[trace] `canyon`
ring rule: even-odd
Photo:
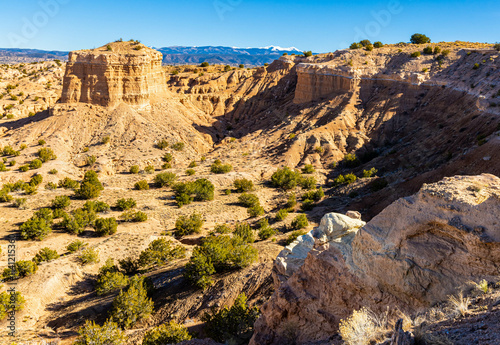
[[[139,344],[147,330],[174,319],[197,333],[203,328],[202,315],[210,309],[230,305],[242,291],[247,295],[250,305],[262,307],[251,344],[325,344],[338,341],[338,323],[363,306],[380,313],[388,307],[414,314],[444,299],[467,280],[494,279],[498,276],[498,234],[500,155],[500,54],[488,44],[432,43],[444,53],[410,56],[424,47],[412,44],[389,45],[369,51],[354,49],[310,56],[283,55],[267,66],[244,68],[214,65],[161,66],[163,54],[136,41],[118,41],[96,49],[71,52],[67,61],[0,67],[0,89],[6,89],[0,103],[4,110],[0,123],[0,146],[20,149],[11,168],[0,173],[0,181],[3,185],[43,174],[43,182],[56,184],[65,177],[80,180],[88,169],[97,171],[105,189],[99,200],[112,205],[122,196],[133,197],[149,219],[143,223],[119,222],[118,233],[104,239],[87,230],[82,238],[100,251],[101,263],[82,267],[65,248],[73,236],[57,230],[44,241],[19,241],[18,256],[27,260],[48,244],[64,256],[42,265],[37,273],[20,281],[19,285],[27,301],[19,331],[24,341],[38,337],[72,343],[85,319],[103,323],[113,296],[96,297],[93,285],[100,266],[109,258],[120,259],[138,255],[156,238],[166,238],[185,248],[188,257],[145,273],[155,283],[155,313],[126,334],[131,344]],[[243,269],[214,276],[214,285],[204,291],[191,287],[181,275],[195,247],[212,234],[216,225],[248,222],[256,230],[261,219],[266,217],[277,234],[272,239],[260,240],[252,245],[259,250],[259,261]],[[292,193],[304,205],[306,190],[296,186],[291,191],[271,187],[270,176],[284,165],[296,170],[311,166],[316,188],[323,187],[325,194],[308,209],[295,206],[286,220],[275,220]],[[181,183],[204,177],[215,186],[215,200],[177,207],[172,188],[155,188],[154,176],[146,170],[174,172]],[[21,191],[11,193],[16,198],[27,197],[27,209],[17,209],[6,203],[0,205],[1,235],[17,234],[19,225],[56,196],[71,195],[69,189],[39,189],[37,194],[27,196]],[[243,177],[252,181],[266,216],[249,217],[233,188],[234,181]],[[200,212],[204,220],[203,232],[184,237],[173,236],[176,218]],[[292,218],[304,212],[309,220],[308,233],[286,248],[286,242],[292,228]],[[33,161],[42,146],[51,147],[57,157],[34,171],[16,169]],[[232,172],[214,175],[210,166],[218,160],[232,165]],[[143,179],[153,187],[149,190],[134,190],[133,185]],[[356,175],[353,183],[339,183],[339,176]],[[171,154],[170,168],[165,168],[165,153]],[[72,207],[84,205],[82,200],[71,199]],[[131,166],[138,166],[140,174],[129,174]],[[106,216],[121,217],[114,207]],[[1,240],[3,254],[8,242]],[[158,145],[167,141],[167,149]],[[0,264],[7,266],[4,255]]]

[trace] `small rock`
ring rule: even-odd
[[[362,220],[361,219],[361,214],[357,211],[347,211],[346,215],[351,218],[354,219]]]

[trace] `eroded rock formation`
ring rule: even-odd
[[[93,50],[85,50],[70,52],[63,83],[61,102],[66,103],[78,102],[95,104],[100,106],[113,107],[121,103],[139,106],[147,105],[154,96],[163,94],[166,87],[165,75],[161,65],[162,54],[139,43],[132,41],[127,42],[115,42]]]
[[[285,282],[280,285],[269,302],[262,309],[262,315],[256,323],[256,331],[251,344],[287,344],[293,338],[300,344],[327,344],[329,339],[337,332],[339,321],[349,315],[353,309],[368,307],[379,313],[389,307],[411,312],[426,308],[435,302],[443,300],[467,281],[485,279],[493,280],[498,278],[500,261],[500,178],[493,175],[485,174],[478,176],[455,176],[434,184],[426,185],[415,195],[397,200],[354,234],[351,230],[344,236],[321,243],[317,242],[310,251],[303,265]],[[279,261],[276,267],[283,266]],[[332,219],[331,214],[324,217]]]

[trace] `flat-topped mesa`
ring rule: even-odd
[[[162,54],[135,41],[126,42],[114,42],[96,49],[70,52],[63,83],[61,102],[66,103],[73,103],[78,102],[94,104],[107,107],[113,107],[121,103],[138,106],[148,105],[152,96],[166,92],[166,78],[161,66]]]

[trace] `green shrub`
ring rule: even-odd
[[[191,161],[188,167],[189,168],[193,168],[197,166],[197,165],[196,161],[192,161],[192,163]]]
[[[314,176],[310,176],[306,177],[302,177],[299,179],[299,183],[302,188],[308,190],[316,188],[317,181],[316,180]]]
[[[78,257],[79,260],[82,265],[86,265],[96,263],[100,262],[99,261],[99,254],[96,249],[92,248],[87,248],[82,251]]]
[[[143,338],[142,345],[154,345],[175,344],[179,343],[183,341],[191,340],[191,336],[185,326],[178,324],[174,321],[170,321],[168,324],[164,324],[154,328],[147,332]]]
[[[251,227],[248,223],[244,222],[236,224],[233,234],[238,237],[246,243],[251,243],[255,242],[255,238],[254,233]]]
[[[15,160],[11,160],[10,162],[9,160],[9,166],[15,166],[16,162]]]
[[[243,268],[248,266],[257,259],[258,255],[257,250],[237,236],[232,237],[228,235],[222,235],[218,236],[210,236],[204,239],[201,245],[195,248],[189,262],[186,266],[184,277],[199,288],[206,288],[212,284],[211,275],[217,272],[222,272],[227,270]]]
[[[242,193],[238,198],[238,202],[244,206],[245,207],[249,208],[260,204],[259,198],[256,195],[247,193]]]
[[[183,236],[188,235],[194,233],[200,233],[203,224],[203,220],[201,214],[194,213],[188,216],[183,215],[178,218],[175,224],[175,236]]]
[[[42,139],[38,140],[38,145],[40,145],[41,146],[46,144],[46,141]]]
[[[223,163],[219,160],[217,160],[211,165],[210,170],[211,172],[217,174],[224,174],[229,172],[233,169],[231,165],[229,164],[221,164]]]
[[[312,51],[304,51],[303,53],[304,57],[309,57],[313,55]]]
[[[213,339],[218,342],[223,342],[227,344],[241,344],[248,343],[253,333],[254,324],[258,317],[259,313],[258,308],[254,307],[250,308],[246,303],[247,299],[244,293],[241,293],[236,299],[234,303],[230,308],[225,307],[218,311],[212,310],[211,313],[205,313],[202,317],[202,319],[205,323],[205,332]]]
[[[169,144],[167,140],[165,139],[163,139],[159,141],[156,145],[157,148],[161,150],[163,150],[167,148],[168,148]]]
[[[72,178],[65,177],[64,179],[60,180],[59,179],[58,186],[67,189],[75,189],[79,188],[79,184],[77,181],[70,179]]]
[[[99,197],[101,190],[99,187],[89,182],[83,182],[78,190],[75,191],[76,196],[80,197],[79,198],[88,200],[89,199],[93,199]]]
[[[21,237],[25,240],[36,240],[40,241],[47,237],[52,231],[51,225],[43,218],[32,218],[22,224],[19,228]]]
[[[204,62],[202,63],[201,63],[200,67],[208,67],[209,65],[209,63],[208,62]]]
[[[65,214],[67,214],[64,210],[60,209],[54,209],[53,212],[53,217],[54,219],[63,218]]]
[[[416,52],[411,53],[411,57],[416,58],[416,57],[420,57],[421,55],[420,51],[416,51]]]
[[[437,45],[434,49],[433,54],[436,55],[440,53],[441,53],[441,48],[438,46]]]
[[[41,262],[50,261],[59,258],[59,255],[56,250],[53,250],[47,247],[44,247],[37,253],[33,259],[33,260],[37,265]]]
[[[97,157],[93,155],[89,156],[87,156],[85,160],[87,166],[93,166],[95,163],[97,159]]]
[[[171,169],[172,167],[173,166],[169,163],[166,163],[162,164],[161,168],[162,170]]]
[[[140,267],[139,265],[139,261],[131,257],[127,257],[127,258],[120,260],[119,259],[120,268],[127,274],[136,274]]]
[[[120,272],[116,272],[108,271],[98,277],[95,287],[97,295],[105,295],[115,291],[123,288],[128,285],[129,281],[127,276]]]
[[[446,57],[449,55],[450,51],[451,50],[443,50],[441,54],[441,56]]]
[[[124,328],[128,328],[131,327],[139,321],[149,316],[153,311],[153,302],[147,295],[147,291],[143,277],[134,276],[130,280],[130,285],[126,291],[121,290],[118,296],[114,299],[110,316],[113,321],[118,323],[118,325]]]
[[[30,184],[24,184],[23,186],[23,190],[26,195],[33,195],[37,193],[37,186]]]
[[[13,197],[5,190],[0,190],[0,203],[7,202],[8,202],[12,201]]]
[[[369,170],[363,170],[363,178],[367,178],[375,176],[378,171],[378,170],[373,167]]]
[[[294,194],[290,194],[288,198],[287,203],[285,205],[286,208],[289,209],[293,209],[296,205],[297,204],[296,195]]]
[[[172,149],[174,149],[176,151],[180,151],[184,150],[185,146],[186,145],[182,142],[178,142],[172,145]]]
[[[68,244],[69,245],[65,248],[71,253],[73,253],[83,248],[88,244],[84,242],[78,239],[77,239]]]
[[[159,188],[167,186],[171,186],[175,181],[177,179],[177,175],[173,173],[169,172],[164,172],[166,173],[160,173],[155,176],[154,181],[155,185]]]
[[[21,260],[15,262],[13,268],[9,267],[4,269],[2,276],[4,280],[14,280],[25,277],[29,276],[35,273],[38,269],[36,262],[29,260]]]
[[[0,321],[15,311],[19,311],[24,308],[25,300],[22,296],[20,292],[14,292],[12,295],[9,291],[5,291],[0,294]],[[12,345],[15,343],[10,343]]]
[[[79,234],[83,232],[86,227],[93,226],[96,218],[96,213],[92,210],[85,209],[77,209],[71,212],[71,214],[64,214],[63,220],[60,224],[61,228],[62,228],[71,233],[75,234]]]
[[[108,136],[106,136],[102,138],[101,143],[102,144],[104,145],[109,143],[110,141],[110,137]]]
[[[140,170],[139,166],[138,165],[134,165],[130,167],[129,172],[129,173],[134,174],[138,174]]]
[[[321,186],[319,189],[309,191],[302,196],[302,199],[305,200],[309,199],[310,200],[318,201],[324,197],[324,192]]]
[[[170,163],[173,159],[173,157],[171,153],[165,153],[163,157],[162,156],[162,160],[168,163]]]
[[[199,179],[194,182],[178,183],[172,187],[175,192],[175,196],[178,206],[181,207],[190,203],[194,200],[199,201],[209,201],[214,199],[214,191],[215,187],[209,180],[205,179]]]
[[[430,46],[428,46],[423,49],[423,53],[429,55],[433,53],[433,48]]]
[[[180,245],[174,245],[173,242],[164,238],[160,238],[153,241],[149,244],[147,249],[141,252],[138,262],[140,267],[146,267],[154,265],[163,266],[175,259],[179,259],[184,257],[186,251],[184,247]]]
[[[301,205],[301,209],[304,211],[309,211],[313,209],[316,205],[314,201],[309,199],[304,199]]]
[[[234,186],[239,193],[251,191],[254,189],[254,186],[252,181],[247,179],[238,179],[234,181]]]
[[[25,198],[16,198],[13,203],[14,207],[19,208],[17,209],[23,210],[27,208],[27,199]]]
[[[294,242],[297,238],[306,234],[306,232],[301,230],[295,230],[297,231],[293,231],[287,238],[286,241],[286,245],[289,245]]]
[[[121,345],[126,343],[126,339],[124,332],[120,328],[118,324],[108,320],[104,323],[102,327],[94,323],[94,321],[90,321],[86,320],[85,325],[78,330],[79,335],[78,339],[74,343],[74,345]]]
[[[31,163],[30,161],[29,168],[32,170],[39,169],[42,165],[42,161],[38,159],[34,159]]]
[[[149,174],[151,174],[155,172],[155,167],[151,165],[149,165],[145,167],[144,171]]]
[[[344,166],[352,168],[359,166],[361,163],[357,156],[354,154],[346,154],[343,159],[343,161],[342,161]]]
[[[187,169],[186,172],[187,175],[190,176],[194,175],[196,172],[194,169]]]
[[[493,48],[498,51],[500,51],[500,43],[495,43]]]
[[[63,209],[67,208],[70,204],[71,202],[69,197],[67,196],[56,196],[52,202],[51,202],[53,210],[54,209]]]
[[[43,163],[48,162],[48,161],[57,159],[57,156],[56,156],[51,148],[40,148],[37,154],[40,159]]]
[[[311,174],[315,172],[315,170],[312,164],[306,164],[302,169],[302,173],[305,174]]]
[[[281,221],[287,218],[289,211],[286,209],[282,209],[278,211],[276,215],[276,220]]]
[[[295,188],[300,180],[301,176],[299,172],[290,170],[287,166],[283,168],[278,170],[272,174],[271,179],[272,185],[277,188],[281,188],[287,190]]]
[[[248,214],[251,218],[260,216],[265,214],[265,211],[263,207],[259,204],[260,205],[255,205],[248,208],[247,211]]]
[[[423,44],[430,43],[431,41],[431,39],[425,35],[417,33],[416,33],[412,35],[410,39],[410,42],[414,44]]]
[[[139,190],[149,190],[149,184],[146,180],[142,180],[137,182],[134,184],[134,189]]]
[[[97,218],[95,221],[94,226],[95,230],[99,237],[100,236],[104,236],[113,235],[117,230],[117,223],[115,218],[111,217],[112,218]]]
[[[215,233],[223,234],[227,234],[232,232],[231,226],[230,228],[227,224],[217,224],[214,228]]]
[[[94,213],[98,213],[107,212],[110,210],[110,206],[106,203],[101,201],[87,201],[82,208],[82,210],[87,212]]]
[[[29,165],[23,165],[19,167],[19,169],[21,172],[25,172],[29,170]]]
[[[147,214],[141,211],[137,211],[129,210],[120,215],[120,219],[121,219],[126,222],[144,222],[148,219]]]
[[[480,66],[480,64],[479,63],[475,63],[473,66],[474,71],[475,70],[479,68]]]
[[[136,202],[133,198],[129,198],[125,199],[126,198],[122,198],[117,200],[116,207],[117,208],[122,211],[123,211],[136,207]]]
[[[9,170],[9,168],[8,170],[4,162],[0,162],[0,172],[10,171]]]
[[[352,49],[357,49],[362,48],[362,45],[359,43],[355,42],[351,44],[349,48]]]
[[[55,190],[59,187],[58,186],[56,183],[50,182],[46,184],[45,188],[48,190]]]
[[[32,186],[36,186],[40,185],[43,181],[43,176],[38,174],[37,174],[33,176],[32,176],[28,184]]]
[[[269,226],[269,222],[267,218],[264,218],[259,221],[259,228],[258,235],[261,240],[265,240],[275,235],[277,231]]]
[[[305,214],[298,214],[293,220],[291,224],[292,228],[297,229],[297,230],[300,229],[306,228],[309,224],[307,217]]]
[[[99,181],[97,173],[92,170],[88,170],[85,174],[79,189],[74,192],[79,198],[86,199],[90,199],[97,198],[100,194],[100,192],[104,189],[100,181]]]
[[[370,44],[371,45],[366,45],[365,48],[366,51],[373,51],[374,47],[374,46]]]
[[[384,44],[382,42],[378,41],[377,41],[373,43],[374,48],[380,48],[384,46]]]

